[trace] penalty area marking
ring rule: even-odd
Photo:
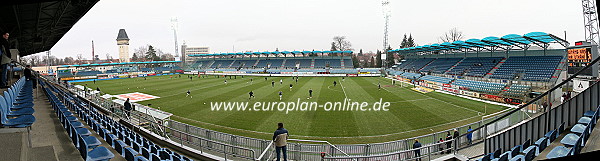
[[[130,100],[130,102],[136,102],[149,100],[153,99],[160,98],[160,97],[147,94],[138,92],[133,92],[135,93],[131,93],[115,95],[113,96],[116,97],[120,99],[126,100],[128,97]]]

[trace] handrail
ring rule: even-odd
[[[419,148],[411,149],[404,150],[391,153],[375,155],[363,156],[358,156],[338,157],[324,157],[324,159],[356,159],[365,158],[384,157],[389,156],[396,155],[413,151],[420,150],[432,147],[439,146],[447,145],[449,142],[453,144],[455,141],[455,139],[450,139],[452,140],[449,140],[442,142],[430,144]],[[445,148],[441,150],[438,151],[443,151],[450,150],[453,148]],[[428,151],[427,155],[434,154],[430,151]],[[422,158],[425,155],[421,155]],[[433,152],[436,153],[438,152]]]
[[[199,140],[208,142],[212,144],[216,144],[225,147],[229,147],[244,150],[248,151],[252,153],[252,157],[244,157],[243,155],[238,155],[241,156],[242,156],[242,158],[250,159],[250,158],[254,159],[254,157],[256,153],[254,149],[251,149],[234,145],[223,143],[204,138],[189,134],[183,131],[175,129],[170,127],[164,126],[161,124],[158,124],[158,126],[163,126],[163,128],[167,129],[171,131],[174,131],[180,134],[186,135],[188,137],[194,138]],[[130,120],[124,120],[124,121],[132,123],[132,125],[136,125]],[[191,143],[198,146],[199,146],[203,148],[208,148],[201,145],[198,145],[194,143]],[[223,150],[224,154],[229,155],[231,155],[231,153],[224,152],[227,150]],[[183,138],[179,138],[182,140],[183,140]]]
[[[349,157],[350,157],[349,155],[340,149],[336,146],[327,141],[314,140],[310,140],[296,139],[288,139],[288,141],[306,142],[321,143],[326,143],[333,147],[335,149],[339,151],[345,155]]]
[[[264,155],[265,155],[268,150],[272,148],[273,141],[271,140],[268,145],[258,158],[254,159],[257,160],[261,160]]]
[[[519,105],[519,107],[509,112],[508,112],[501,116],[472,130],[471,132],[464,133],[458,137],[463,137],[467,135],[483,128],[491,124],[498,122],[498,121],[507,117],[516,112],[521,110],[526,107],[527,107],[532,104],[539,100],[543,97],[550,94],[550,92],[551,92],[562,86],[578,76],[585,70],[586,70],[592,66],[600,61],[600,57],[599,57],[588,63],[592,65],[589,65],[581,69],[577,72],[560,83],[537,97],[531,100],[525,104]],[[548,108],[553,108],[551,107],[545,107]],[[595,72],[597,71],[592,71]]]

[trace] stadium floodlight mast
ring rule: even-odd
[[[582,0],[583,14],[584,20],[585,36],[585,40],[595,45],[599,45],[597,40],[599,37],[598,21],[598,17],[596,7],[596,1],[590,0]]]
[[[174,35],[175,50],[174,55],[175,57],[179,57],[177,37],[178,21],[176,17],[172,17],[171,20],[171,27],[173,31]],[[182,62],[184,62],[183,60]]]
[[[391,16],[391,11],[390,4],[389,0],[383,0],[382,3],[382,9],[385,20],[384,30],[383,49],[383,53],[381,57],[382,63],[382,68],[385,68],[387,64],[386,61],[382,61],[385,60],[386,60],[388,52],[387,50],[388,44],[388,31],[389,19]]]

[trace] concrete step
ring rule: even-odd
[[[17,161],[21,160],[21,152],[27,149],[27,144],[22,143],[27,141],[22,139],[25,139],[23,138],[25,133],[0,133],[0,154],[3,154],[0,156],[0,160],[15,161]]]
[[[582,148],[581,153],[584,153],[596,151],[600,150],[600,125],[596,125],[593,130],[584,147]]]
[[[38,147],[30,148],[27,153],[27,160],[30,161],[58,161],[58,158],[55,152],[54,147],[55,146],[44,146],[42,147]]]

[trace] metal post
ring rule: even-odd
[[[431,146],[429,146],[427,147],[428,151],[428,160],[431,160],[431,148],[430,150]]]

